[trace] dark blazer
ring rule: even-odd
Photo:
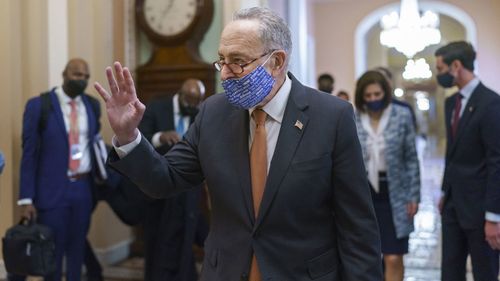
[[[500,214],[500,96],[480,83],[473,92],[465,107],[459,122],[456,137],[452,141],[451,132],[451,119],[457,93],[445,100],[445,112],[447,136],[446,163],[442,187],[445,193],[445,203],[451,199],[455,208],[460,225],[464,228],[484,228],[485,211]]]
[[[176,130],[176,125],[174,124],[174,120],[173,97],[163,97],[165,98],[160,98],[149,103],[139,126],[139,129],[144,136],[151,142],[152,139],[155,133],[162,131]],[[155,149],[161,154],[164,154],[172,147],[166,144],[165,144]],[[190,119],[190,124],[195,120]]]
[[[156,197],[165,197],[190,188],[206,179],[212,203],[210,233],[205,244],[205,256],[201,280],[210,281],[230,281],[247,279],[253,251],[256,256],[263,280],[382,280],[380,244],[377,224],[373,209],[351,104],[304,86],[290,74],[292,86],[271,165],[258,217],[254,218],[251,190],[249,158],[249,111],[232,107],[223,94],[213,95],[204,102],[196,119],[183,140],[177,144],[163,157],[155,152],[145,139],[123,159],[118,159],[116,153],[110,155],[110,164],[133,181],[145,192]]]
[[[61,206],[65,202],[64,197],[69,180],[67,174],[69,157],[68,156],[69,147],[68,138],[60,105],[54,88],[50,91],[51,109],[48,114],[45,128],[41,131],[38,129],[41,112],[41,97],[39,96],[32,98],[28,101],[24,112],[22,138],[23,142],[23,150],[21,162],[20,185],[20,194],[19,198],[30,198],[34,200],[34,205],[39,209],[48,209]],[[100,115],[99,107],[95,107],[97,111],[92,107],[91,102],[98,102],[96,99],[85,94],[81,96],[86,108],[88,119],[88,138],[90,143],[91,157],[94,157],[92,142],[100,129],[99,119]]]

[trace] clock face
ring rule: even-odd
[[[166,36],[174,36],[184,31],[192,22],[195,18],[197,10],[197,0],[144,0],[144,16],[146,22],[152,30],[161,35]]]

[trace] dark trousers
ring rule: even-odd
[[[88,240],[86,240],[85,243],[85,249],[84,264],[86,268],[87,281],[98,281],[103,280],[102,273],[102,268]]]
[[[485,239],[484,227],[472,229],[465,229],[460,226],[455,209],[451,200],[448,200],[444,207],[442,215],[442,239],[443,243],[442,252],[442,281],[466,281],[466,260],[469,253],[471,257],[472,267],[474,280],[487,281],[497,281],[499,270],[499,252],[492,249]]]

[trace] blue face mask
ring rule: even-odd
[[[229,102],[234,106],[244,109],[249,109],[256,106],[263,101],[266,96],[268,96],[275,83],[275,79],[267,72],[263,66],[267,61],[243,77],[239,78],[233,78],[222,81],[222,86],[225,90],[225,94]]]
[[[368,102],[366,102],[366,105],[367,109],[373,112],[377,112],[383,109],[384,107],[384,103],[383,99],[374,101]]]

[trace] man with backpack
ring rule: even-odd
[[[22,208],[22,217],[33,219],[51,228],[55,235],[55,245],[57,270],[49,276],[44,276],[46,280],[62,280],[62,259],[66,257],[66,280],[80,280],[87,232],[89,228],[93,201],[94,178],[97,172],[93,144],[100,130],[100,106],[97,100],[84,93],[90,75],[87,63],[81,59],[72,59],[67,64],[63,73],[63,85],[31,99],[27,102],[24,114],[22,135],[23,147],[20,176],[20,199],[18,203]]]

